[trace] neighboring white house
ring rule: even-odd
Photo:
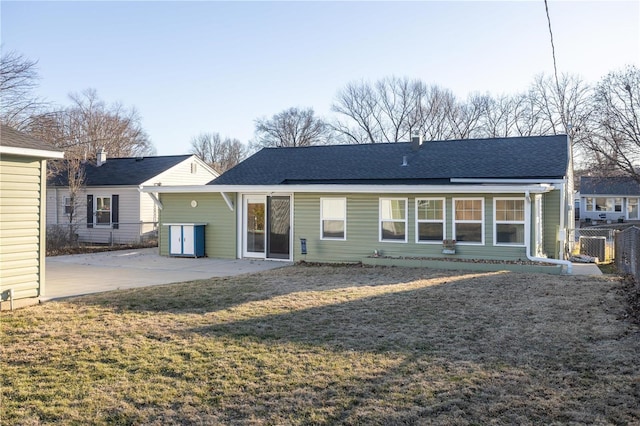
[[[586,220],[597,221],[640,220],[640,184],[629,177],[581,177],[580,184],[580,220]]]
[[[99,152],[96,163],[87,162],[82,165],[85,177],[83,187],[73,201],[70,193],[67,174],[61,173],[48,179],[47,190],[47,229],[51,231],[57,226],[61,232],[67,232],[70,225],[80,242],[105,243],[132,243],[155,237],[157,232],[158,208],[153,199],[147,194],[141,194],[138,189],[143,186],[182,185],[203,185],[218,177],[218,173],[195,155],[159,156],[124,158],[106,158],[105,152]],[[74,212],[70,222],[71,211]]]

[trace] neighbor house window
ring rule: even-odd
[[[586,197],[586,210],[592,212],[596,211],[601,212],[622,212],[622,198],[618,197]]]
[[[407,236],[406,232],[407,226],[407,199],[381,198],[379,208],[380,227],[379,232],[380,241],[401,242],[407,242]]]
[[[640,203],[640,198],[629,198],[628,201],[627,208],[628,214],[628,218],[631,220],[636,220],[640,219],[640,213],[639,209]]]
[[[496,198],[494,201],[494,245],[524,245],[525,223],[525,201],[521,198]]]
[[[481,198],[477,199],[453,199],[454,212],[453,233],[453,238],[459,243],[480,244],[484,244],[484,235],[483,231],[484,223],[484,199]]]
[[[346,198],[321,198],[320,203],[321,201],[321,239],[325,239],[346,240]]]
[[[96,197],[95,200],[95,214],[96,218],[95,225],[99,226],[104,225],[111,225],[111,197]]]
[[[73,212],[73,207],[72,198],[70,197],[65,197],[63,198],[64,206],[64,214],[69,215],[71,215]]]
[[[444,221],[445,215],[445,199],[437,198],[418,198],[416,201],[416,220],[417,224],[416,239],[417,242],[432,243],[441,243],[445,238],[445,225]]]

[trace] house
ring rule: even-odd
[[[263,149],[206,185],[146,187],[141,191],[158,193],[161,206],[159,250],[162,255],[181,254],[182,237],[198,228],[203,232],[205,254],[209,257],[275,259],[318,262],[360,262],[373,256],[464,259],[526,260],[547,257],[568,266],[564,258],[571,246],[568,230],[573,227],[573,185],[571,149],[567,135],[425,142],[416,137],[412,142]]]
[[[43,189],[46,185],[46,159],[63,158],[63,153],[44,143],[2,124],[0,132],[0,300],[3,305],[9,304],[13,307],[13,301],[19,299],[37,301],[36,297],[43,296],[45,288],[45,252],[46,248],[45,215],[45,200]]]
[[[626,221],[631,220],[640,220],[640,211],[639,207],[640,195],[640,183],[630,177],[619,176],[615,177],[591,177],[583,176],[580,180],[580,197],[581,219],[591,221],[611,221],[616,222],[620,220]]]
[[[155,237],[157,231],[158,211],[153,199],[146,195],[142,196],[139,191],[140,186],[158,187],[162,185],[199,185],[207,183],[219,175],[215,171],[195,155],[156,156],[124,158],[108,158],[103,150],[97,154],[97,162],[84,162],[80,167],[84,176],[83,183],[73,198],[69,186],[68,172],[58,173],[49,179],[47,189],[47,226],[50,231],[57,228],[64,232],[71,225],[79,241],[95,243],[131,243]]]

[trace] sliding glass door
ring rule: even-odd
[[[291,203],[290,196],[279,196],[245,195],[243,208],[243,257],[249,257],[283,259],[290,259]]]

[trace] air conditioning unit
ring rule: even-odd
[[[579,240],[580,248],[580,254],[586,255],[591,257],[595,257],[598,259],[597,262],[601,262],[605,261],[606,245],[606,237],[602,236],[588,237],[580,236]]]

